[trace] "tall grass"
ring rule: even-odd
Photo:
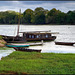
[[[2,58],[2,60],[0,62],[0,73],[2,73],[6,71],[9,72],[7,71],[12,71],[20,73],[23,72],[30,74],[75,74],[75,54],[65,54],[51,53],[43,53],[29,52],[24,52],[16,51],[14,52],[8,56],[4,58]]]

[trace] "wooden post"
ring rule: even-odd
[[[21,10],[20,8],[19,14],[19,18],[18,25],[17,36],[19,36],[19,33],[20,21]]]

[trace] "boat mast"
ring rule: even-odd
[[[19,33],[20,21],[21,9],[19,11],[19,18],[18,25],[17,36],[19,36]]]

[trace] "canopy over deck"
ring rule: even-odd
[[[46,34],[44,33],[49,34],[59,34],[59,32],[51,32],[51,30],[47,31],[34,31],[22,32],[18,32],[20,33],[31,34],[40,34],[38,33],[42,34]]]

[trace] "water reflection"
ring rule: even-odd
[[[0,50],[0,61],[1,59],[1,58],[6,56],[13,52],[15,50]]]

